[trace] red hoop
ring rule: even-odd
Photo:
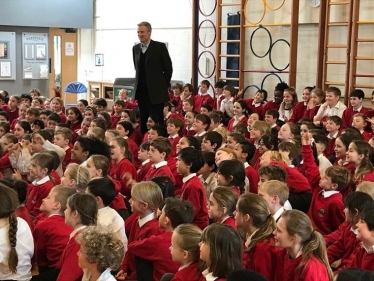
[[[216,32],[216,27],[214,23],[210,20],[206,19],[207,20],[203,20],[199,25],[198,30],[198,40],[201,46],[203,46],[205,48],[209,48],[215,43],[217,35]],[[212,43],[209,45],[204,45],[200,38],[200,29],[202,25],[204,22],[208,22],[212,24],[213,27],[215,32],[214,33],[214,37]]]
[[[201,0],[199,0],[198,3],[198,7],[199,11],[203,16],[208,17],[212,15],[215,11],[217,7],[217,0],[215,0],[215,4],[213,9],[211,13],[209,14],[203,14],[205,13],[201,10],[201,6],[200,4]]]
[[[206,79],[208,79],[214,75],[216,68],[216,59],[213,53],[209,51],[203,51],[203,53],[202,51],[198,57],[197,64],[197,68],[200,75],[201,76]],[[203,75],[201,71],[200,70],[199,63],[201,56],[205,53],[207,53],[211,55],[213,59],[214,65],[214,67],[212,73],[209,75]]]

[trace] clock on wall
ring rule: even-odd
[[[321,3],[321,0],[309,0],[309,4],[313,7],[319,7]]]

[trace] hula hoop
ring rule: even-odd
[[[243,14],[245,19],[248,24],[252,25],[256,25],[260,23],[264,18],[266,13],[266,9],[265,0],[262,0],[264,9],[261,18],[258,22],[252,22],[248,19],[246,9],[247,11],[247,8],[248,0],[245,0],[244,8],[244,12]]]
[[[199,12],[204,16],[207,17],[211,16],[215,11],[217,6],[217,0],[215,0],[215,4],[213,9],[211,13],[209,14],[205,14],[201,9],[201,4],[200,6],[201,0],[199,0],[198,5]]]
[[[269,54],[269,59],[270,63],[273,67],[275,69],[279,71],[282,71],[288,68],[289,67],[289,63],[285,66],[287,67],[281,68],[277,68],[274,64],[272,60],[271,54],[274,46],[277,42],[282,42],[286,43],[290,48],[290,44],[287,40],[283,39],[279,39],[275,41],[271,46]]]
[[[252,87],[258,89],[256,90],[260,90],[261,89],[257,86],[253,84],[251,85],[250,85],[244,88],[242,95],[243,100],[244,99],[245,93],[247,90],[247,89]]]
[[[250,48],[254,56],[256,56],[258,58],[263,58],[268,55],[271,49],[272,43],[272,37],[268,29],[267,28],[260,25],[259,27],[255,29],[251,35],[250,40]],[[267,33],[269,37],[270,41],[270,43],[269,47],[267,51],[264,55],[260,56],[261,55],[256,54],[253,48],[253,38],[255,33],[260,29],[264,29]]]
[[[264,0],[265,2],[266,7],[270,10],[272,11],[276,11],[280,9],[285,4],[285,0],[283,0],[281,4],[276,8],[272,8],[269,4],[268,6],[267,0]]]
[[[270,76],[276,76],[279,80],[279,82],[282,82],[282,80],[279,75],[278,75],[274,73],[270,73],[266,75],[263,79],[261,83],[261,89],[263,89],[264,83],[266,79]]]
[[[200,75],[204,78],[209,79],[211,77],[212,77],[215,72],[216,68],[216,59],[213,53],[209,51],[203,51],[203,53],[202,51],[198,57],[197,62],[197,68]],[[214,67],[212,73],[209,75],[204,75],[200,70],[199,63],[201,56],[205,53],[206,53],[210,54],[213,58],[214,63]]]
[[[215,43],[217,34],[216,33],[216,28],[215,24],[210,20],[206,19],[204,20],[199,24],[198,29],[198,37],[197,35],[199,43],[205,48],[209,48]],[[199,34],[202,25],[204,22],[208,22],[211,23],[213,27],[215,32],[214,33],[214,37],[212,43],[209,45],[204,45],[200,38],[200,32]]]

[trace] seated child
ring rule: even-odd
[[[176,146],[179,141],[180,138],[179,133],[183,127],[183,121],[177,118],[171,118],[167,120],[167,132],[169,136],[168,138],[171,144],[172,148],[171,154],[170,157],[175,157],[176,155]]]
[[[204,152],[216,152],[221,146],[223,142],[223,139],[220,133],[213,131],[208,131],[203,137],[201,145],[201,151]]]
[[[218,187],[212,191],[209,198],[208,205],[208,214],[209,218],[213,220],[217,223],[228,225],[232,227],[236,228],[235,220],[234,217],[234,213],[236,209],[236,205],[238,200],[238,196],[231,188],[225,187]]]
[[[150,160],[148,156],[148,154],[150,147],[150,142],[147,141],[142,143],[139,148],[138,157],[139,161],[141,161],[141,166],[137,171],[137,177],[139,182],[143,181],[145,176],[146,175],[153,164]]]
[[[215,174],[217,170],[217,166],[215,162],[215,153],[213,152],[202,152],[203,159],[204,161],[204,165],[198,172],[199,176],[198,176],[204,187],[207,198],[209,200],[210,195],[213,190],[217,187],[217,181],[215,177]]]
[[[277,180],[269,180],[259,185],[258,194],[268,203],[270,211],[273,217],[275,222],[277,222],[282,214],[285,210],[284,205],[288,199],[289,193],[289,189],[285,183],[281,181]]]
[[[135,256],[152,262],[153,268],[153,280],[159,281],[165,273],[176,273],[178,269],[178,263],[173,262],[170,250],[172,234],[175,228],[182,224],[190,223],[193,221],[194,213],[193,207],[191,203],[187,201],[174,198],[166,198],[164,207],[163,207],[161,215],[159,218],[159,227],[166,231],[159,235],[150,237],[139,241],[134,241],[129,244],[129,253]],[[156,252],[153,246],[158,245],[158,249]],[[138,271],[137,275],[139,280],[141,273]]]
[[[107,178],[97,178],[93,179],[88,183],[86,192],[92,195],[96,198],[98,209],[97,224],[103,227],[108,231],[112,233],[123,243],[125,252],[127,249],[127,238],[125,232],[124,221],[118,213],[113,209],[109,207],[116,195],[116,192],[114,184],[111,179]]]
[[[156,213],[163,201],[162,193],[160,188],[156,183],[147,181],[135,184],[132,188],[130,202],[133,214],[132,217],[139,219],[130,226],[129,244],[135,241],[140,241],[152,236],[161,234],[161,230],[159,228],[159,224]],[[136,261],[135,256],[131,252],[127,252],[121,266],[121,270],[117,273],[116,278],[119,280],[137,280]],[[125,222],[127,224],[131,217]]]
[[[74,189],[58,185],[58,186],[53,187],[47,197],[43,199],[39,210],[44,213],[46,217],[45,219],[41,220],[35,225],[33,233],[35,248],[35,259],[40,273],[55,269],[65,248],[70,236],[70,234],[73,230],[71,226],[65,224],[64,211],[65,213],[68,198],[76,192]]]

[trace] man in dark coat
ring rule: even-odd
[[[146,125],[148,117],[151,117],[155,123],[163,124],[163,111],[164,103],[169,100],[168,89],[173,71],[171,59],[165,44],[164,43],[151,40],[152,26],[147,22],[139,22],[137,31],[140,42],[133,47],[133,59],[136,72],[136,79],[134,87],[135,97],[138,103],[141,121],[141,130],[143,134],[148,130]]]

